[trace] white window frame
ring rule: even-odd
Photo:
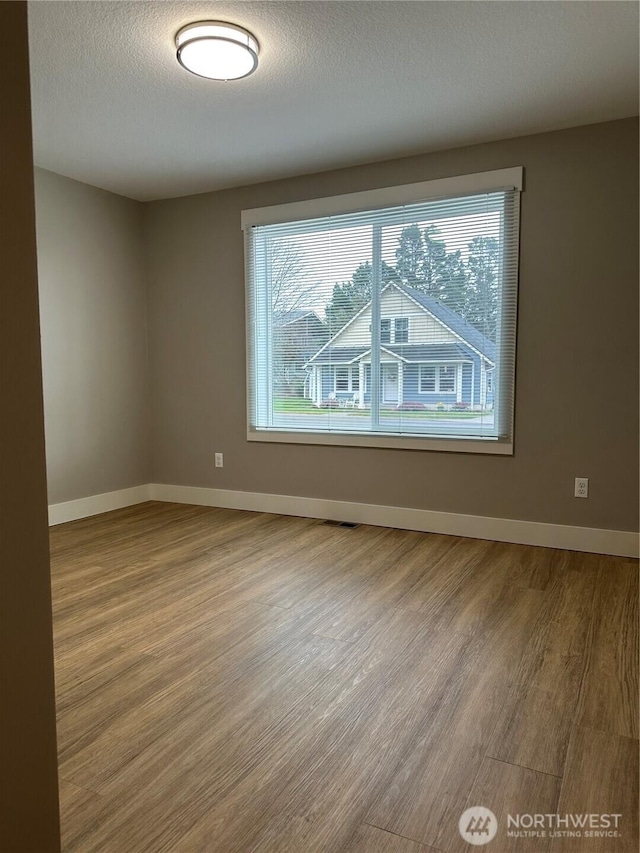
[[[444,364],[421,364],[419,370],[418,394],[436,394],[457,395],[459,388],[459,363],[446,363]],[[452,368],[454,371],[454,387],[450,390],[444,390],[440,388],[441,370],[443,367]],[[422,386],[423,376],[423,370],[434,370],[434,390],[423,390]]]
[[[393,344],[399,343],[400,345],[409,343],[409,325],[410,325],[408,317],[394,317],[393,320]],[[402,341],[398,342],[397,337],[397,325],[399,321],[406,323],[406,341]]]
[[[334,381],[333,388],[334,393],[348,393],[350,384],[351,376],[350,366],[346,365],[333,365],[333,377]],[[346,384],[346,388],[338,388],[338,374],[343,372],[346,374],[345,378]]]
[[[359,381],[359,365],[333,364],[333,390],[334,394],[342,394],[357,393],[359,389],[358,387],[354,387],[354,378]],[[347,389],[337,389],[337,371],[343,369],[347,371]]]
[[[418,393],[423,394],[432,394],[437,393],[437,386],[438,370],[437,365],[426,365],[422,364],[419,368],[418,387]],[[433,382],[434,386],[433,389],[429,389],[423,390],[422,383],[423,385],[423,371],[426,369],[433,370]]]
[[[255,226],[283,224],[380,209],[442,198],[496,192],[509,189],[521,193],[523,186],[523,166],[503,169],[336,196],[282,204],[241,211],[241,226],[246,235]],[[509,455],[513,455],[513,395],[505,412],[505,420],[509,425],[509,432],[503,437],[464,437],[428,435],[399,435],[377,431],[357,433],[318,432],[269,427],[254,427],[251,423],[251,389],[254,340],[247,334],[247,437],[248,441],[373,447]],[[512,375],[515,386],[515,347],[512,342],[503,354],[501,367]],[[253,300],[250,277],[250,254],[247,249],[246,279],[247,289],[247,329]],[[258,406],[270,406],[267,388],[257,390]],[[515,203],[513,227],[517,236],[519,229],[519,204]],[[263,305],[263,298],[257,297],[258,314]]]
[[[451,365],[440,365],[438,368],[438,394],[457,394],[457,375],[458,373],[457,366]],[[453,387],[450,389],[446,389],[442,387],[443,383],[443,370],[448,370],[453,368],[453,376],[448,378],[453,378]]]

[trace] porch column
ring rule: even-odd
[[[475,402],[475,358],[471,365],[471,383],[470,404],[470,408],[474,410]]]
[[[358,367],[359,371],[359,399],[358,408],[364,409],[365,405],[364,397],[365,379],[365,366],[363,361],[361,360]]]
[[[398,400],[397,405],[400,406],[403,402],[403,385],[404,363],[399,362],[397,366],[398,376]]]
[[[320,406],[322,399],[322,367],[314,366],[315,384],[315,401],[317,406]]]
[[[459,364],[456,369],[457,375],[457,384],[456,402],[462,402],[462,394],[463,390],[462,386],[463,380],[463,365]]]

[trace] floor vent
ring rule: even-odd
[[[354,529],[360,526],[359,523],[350,522],[333,520],[325,520],[324,524],[332,526],[342,527],[345,528]]]

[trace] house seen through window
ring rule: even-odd
[[[278,208],[246,212],[249,379],[248,437],[252,439],[475,450],[480,444],[511,447],[514,371],[520,169],[471,177],[468,191],[454,178],[457,193],[443,194],[441,180],[430,198],[431,184],[407,186],[407,203],[361,209],[361,193],[353,197],[354,212],[344,211],[345,197],[320,200],[314,217],[314,202],[282,206],[281,221]],[[374,203],[386,190],[366,194]],[[483,191],[474,191],[473,179],[478,177]],[[394,187],[394,200],[405,189]]]

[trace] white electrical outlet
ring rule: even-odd
[[[588,478],[575,478],[575,483],[574,496],[577,498],[588,498],[588,492],[589,482]]]
[[[222,468],[223,466],[223,453],[219,452],[215,452],[215,467],[218,468]]]

